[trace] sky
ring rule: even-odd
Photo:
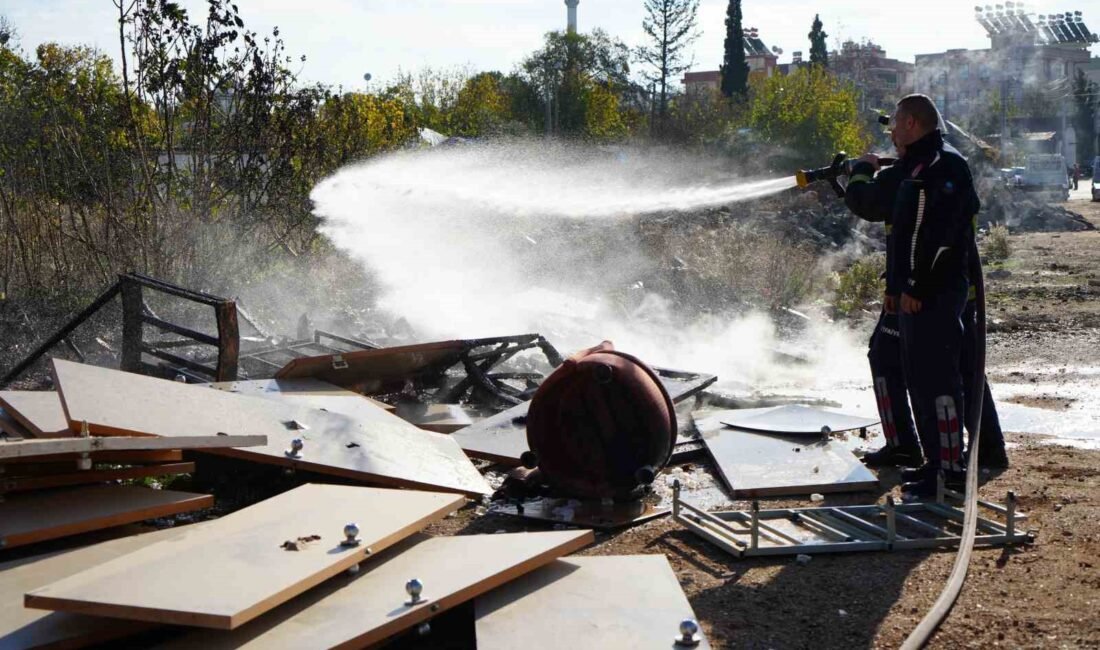
[[[364,73],[372,74],[374,88],[402,71],[413,71],[426,67],[511,71],[524,56],[540,46],[544,32],[565,27],[566,8],[562,0],[236,0],[247,27],[262,34],[278,26],[291,55],[307,55],[306,63],[296,63],[301,81],[326,83],[349,90],[365,90]],[[789,61],[793,51],[809,52],[808,35],[815,13],[820,12],[831,50],[845,40],[871,40],[885,48],[890,57],[912,62],[915,54],[989,46],[984,30],[974,19],[972,3],[945,0],[927,0],[917,3],[821,0],[743,0],[744,28],[757,27],[765,44],[783,49],[779,62]],[[31,53],[41,42],[93,45],[118,58],[117,10],[112,0],[0,0],[0,12],[18,29],[20,47]],[[643,0],[581,0],[578,10],[579,29],[584,33],[598,26],[632,46],[642,44]],[[696,70],[716,70],[721,58],[727,0],[701,0],[698,17],[699,36],[692,51]],[[1033,14],[1080,9],[1091,29],[1100,30],[1100,9],[1054,0],[1035,0],[1027,5]],[[204,0],[179,0],[196,18],[204,15]],[[1100,46],[1092,47],[1093,56],[1100,55]]]

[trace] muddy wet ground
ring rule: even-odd
[[[898,646],[932,605],[944,585],[955,557],[954,551],[874,553],[816,556],[804,566],[789,557],[736,560],[666,518],[618,532],[597,534],[597,544],[581,553],[588,555],[663,553],[669,558],[713,646],[735,648],[837,648]],[[1100,647],[1100,451],[1060,446],[1032,434],[1009,434],[1011,467],[998,475],[986,475],[980,495],[1001,502],[1009,489],[1015,492],[1037,540],[1031,547],[976,549],[960,599],[931,643],[932,647]],[[1100,231],[1011,235],[1012,255],[1000,268],[1010,274],[988,283],[992,330],[988,337],[990,378],[1007,401],[1056,412],[1075,408],[1096,392],[1100,377],[1089,370],[1100,365]],[[495,515],[477,517],[473,506],[429,529],[434,534],[537,530],[542,527]],[[1082,191],[1067,205],[1100,226],[1100,203],[1090,203]],[[867,503],[874,497],[867,493],[829,496],[827,504]],[[895,471],[884,472],[880,503],[889,492],[900,498]],[[763,499],[761,507],[812,506],[808,499]],[[1026,385],[1042,388],[1028,393]]]

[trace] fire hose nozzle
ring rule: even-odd
[[[849,176],[855,161],[850,160],[843,150],[835,155],[830,165],[816,169],[797,171],[795,176],[798,187],[803,188],[814,182],[822,180],[828,182],[832,186],[838,197],[844,198],[845,192],[844,187],[840,185],[837,179],[842,176]],[[878,159],[880,167],[888,167],[896,163],[896,159],[883,157]]]

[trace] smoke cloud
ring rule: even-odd
[[[421,339],[468,338],[539,332],[565,352],[611,338],[617,346],[654,364],[719,374],[723,379],[751,384],[763,381],[811,384],[825,378],[863,378],[865,363],[860,345],[845,329],[818,322],[803,329],[796,341],[782,340],[770,318],[762,314],[714,314],[703,308],[688,313],[651,289],[650,277],[660,272],[659,254],[647,248],[636,217],[651,213],[685,212],[767,196],[793,187],[794,179],[740,179],[724,163],[684,154],[624,148],[596,148],[534,142],[511,143],[459,146],[395,154],[346,168],[318,185],[311,194],[324,235],[373,274],[381,287],[380,307],[409,321]],[[780,347],[808,357],[811,362],[784,366],[774,362]]]

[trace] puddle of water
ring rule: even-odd
[[[1100,367],[1091,366],[1071,367],[1028,368],[1025,372],[1053,377],[1063,375],[1076,378],[1059,383],[993,383],[992,389],[1003,431],[1048,436],[1052,444],[1067,444],[1086,449],[1100,449],[1100,401],[1095,398],[1100,390]],[[720,382],[710,390],[729,401],[763,406],[796,403],[827,405],[853,415],[877,417],[877,409],[873,392],[869,386],[854,386],[850,384],[808,389],[793,386],[754,391],[743,386],[725,385]],[[1050,395],[1073,400],[1068,409],[1059,411],[1025,406],[1004,401],[1013,397],[1025,396]],[[875,435],[864,441],[855,436],[848,437],[853,449],[861,448],[868,449],[882,444],[880,429],[876,426],[872,431]],[[1018,368],[996,368],[997,374],[1004,374]]]

